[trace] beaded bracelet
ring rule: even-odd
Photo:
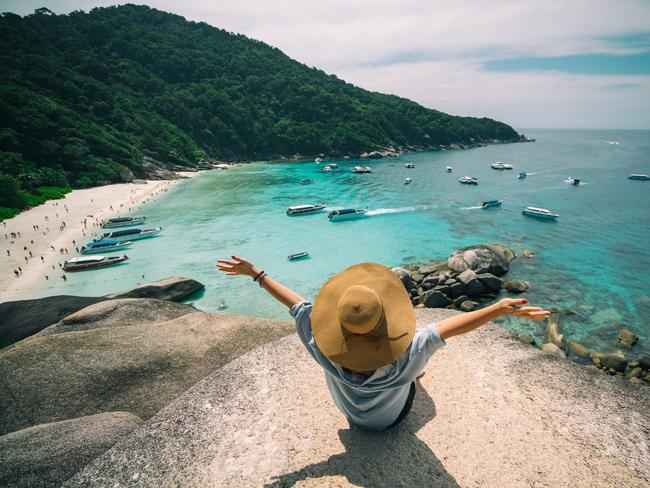
[[[260,287],[263,287],[263,283],[265,278],[266,278],[267,274],[264,272],[263,272],[258,281]]]

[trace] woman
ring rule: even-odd
[[[390,269],[375,263],[363,263],[352,266],[338,273],[325,283],[315,298],[313,306],[298,294],[275,280],[249,261],[234,255],[231,260],[218,260],[217,268],[230,276],[242,275],[250,277],[275,298],[289,308],[291,316],[296,320],[296,331],[309,352],[325,371],[325,379],[334,402],[351,423],[367,429],[380,430],[396,425],[404,419],[410,410],[415,393],[415,379],[421,375],[428,360],[437,349],[445,345],[448,338],[471,331],[500,316],[508,315],[537,320],[548,317],[549,312],[539,307],[524,306],[528,300],[506,298],[482,309],[450,317],[416,330],[416,320],[409,296],[401,281]]]

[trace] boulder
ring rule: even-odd
[[[528,282],[520,280],[510,280],[506,279],[502,281],[502,287],[512,293],[522,293],[528,290],[529,286],[530,286]]]
[[[650,370],[650,356],[640,356],[638,359],[638,363],[639,367],[640,367],[646,371]]]
[[[556,311],[550,313],[550,315],[547,320],[546,327],[546,338],[547,342],[554,343],[559,349],[565,350],[566,346],[565,337],[562,331],[560,324],[560,314]]]
[[[479,304],[477,302],[469,300],[464,300],[460,305],[459,309],[463,312],[470,312],[476,309],[476,308]]]
[[[59,321],[66,316],[92,304],[107,300],[105,297],[82,297],[62,295],[43,298],[0,303],[0,343],[13,343],[30,336]]]
[[[410,273],[406,269],[398,267],[394,267],[396,268],[392,268],[393,273],[401,280],[407,291],[412,291],[410,290],[416,289],[416,285],[413,281]]]
[[[123,439],[143,423],[141,419],[129,412],[109,412],[68,420],[38,425],[0,436],[0,486],[16,488],[32,488],[58,486],[119,441]]]
[[[203,289],[204,285],[193,279],[180,276],[174,276],[162,280],[146,283],[137,286],[129,290],[105,296],[108,298],[150,298],[162,300],[176,301],[180,301]]]
[[[133,182],[135,180],[135,176],[131,169],[127,167],[122,167],[119,171],[119,175],[120,181],[124,182],[129,183]]]
[[[111,302],[111,308],[96,307],[88,312],[80,311],[73,320],[54,325],[55,333],[46,333],[26,339],[0,352],[0,435],[37,424],[74,418],[109,411],[129,411],[146,420],[171,401],[210,372],[253,348],[293,332],[295,328],[293,322],[262,319],[228,314],[193,311],[191,307],[171,309],[168,302],[146,299],[118,299]],[[124,306],[128,311],[138,307],[146,310],[138,317],[128,318],[132,312],[124,313]],[[99,318],[95,327],[89,317]],[[184,315],[169,319],[180,312]]]
[[[446,295],[439,291],[433,290],[426,293],[423,298],[423,304],[428,308],[443,308],[448,306],[452,302]]]
[[[640,367],[636,367],[636,368],[631,369],[625,376],[626,379],[635,378],[639,378],[643,375],[643,371]]]
[[[619,332],[617,343],[620,347],[626,348],[628,349],[635,345],[638,341],[638,336],[634,333],[627,329],[624,329]]]
[[[508,272],[510,262],[515,258],[514,252],[507,247],[496,244],[486,244],[461,248],[449,257],[447,263],[449,268],[454,271],[460,273],[470,268],[477,273],[490,273],[497,276],[502,276]]]
[[[553,355],[562,359],[566,359],[566,355],[565,352],[554,344],[550,343],[545,343],[542,348],[543,351],[551,355]]]
[[[476,296],[482,294],[485,290],[484,286],[479,279],[477,274],[471,269],[467,269],[461,273],[457,276],[457,280],[463,285],[464,289],[464,293],[470,296]]]
[[[449,269],[446,261],[441,261],[439,262],[433,262],[421,267],[418,271],[424,275],[435,274],[441,272],[448,271]]]
[[[430,275],[425,275],[425,276],[422,281],[422,283],[429,283],[433,285],[434,286],[440,283],[440,280],[438,275],[434,274],[428,274]]]
[[[522,342],[533,346],[537,343],[536,342],[533,336],[529,334],[520,334],[516,337]]]
[[[466,293],[465,291],[465,287],[460,283],[456,282],[449,287],[449,296],[450,298],[455,299],[462,296]]]
[[[457,308],[459,308],[462,303],[463,302],[469,299],[470,298],[466,295],[462,295],[453,300],[453,305]]]
[[[600,359],[601,364],[605,368],[609,368],[621,373],[625,372],[627,365],[627,360],[622,352],[618,351],[613,351],[609,352],[602,352]]]
[[[368,432],[350,425],[330,398],[322,368],[313,360],[295,334],[247,353],[207,376],[126,439],[120,442],[65,484],[65,488],[254,487],[512,487],[645,487],[650,476],[645,441],[650,418],[647,390],[567,361],[560,362],[536,349],[509,339],[506,331],[489,323],[469,334],[459,336],[432,356],[425,368],[426,375],[418,382],[412,409],[400,425],[384,432]],[[422,309],[415,312],[420,328],[455,314],[452,310]],[[459,446],[471,446],[471,457],[459,452]]]
[[[418,283],[423,281],[424,277],[425,276],[421,273],[416,271],[411,273],[411,277],[414,282]]]
[[[434,290],[438,291],[445,294],[447,296],[449,296],[450,287],[446,285],[439,285],[434,287]]]
[[[580,357],[590,357],[590,350],[583,345],[575,341],[569,341],[567,344],[568,350],[573,354]]]
[[[477,275],[478,278],[487,290],[494,292],[498,292],[502,287],[502,279],[490,273],[482,273]]]

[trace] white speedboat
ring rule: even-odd
[[[450,173],[452,172],[452,168],[451,166],[447,166],[446,168],[446,172]]]
[[[495,163],[491,164],[491,168],[493,169],[500,170],[504,170],[505,168],[504,163],[500,162]]]
[[[102,235],[102,240],[113,240],[121,242],[137,240],[153,237],[159,235],[163,228],[153,228],[151,229],[130,229],[110,232]]]
[[[650,176],[645,174],[632,174],[628,176],[628,179],[633,180],[637,180],[646,181],[650,180]]]
[[[514,167],[510,164],[506,163],[502,163],[503,165],[503,169],[506,170],[512,170],[513,168]]]
[[[143,217],[127,217],[113,218],[109,219],[102,224],[102,228],[114,228],[134,226],[141,225],[146,221],[146,217],[142,216]]]
[[[351,220],[361,218],[366,216],[367,209],[358,209],[349,208],[345,209],[331,211],[328,215],[328,218],[331,222],[347,220]]]
[[[70,260],[66,260],[63,266],[63,270],[67,272],[98,268],[118,264],[127,260],[129,258],[125,255],[121,256],[103,256],[81,257],[71,258]]]
[[[406,168],[411,169],[415,168],[415,164],[413,163],[405,163],[404,166]]]
[[[565,181],[570,184],[575,186],[580,185],[581,181],[580,179],[572,178],[573,177],[568,177]]]
[[[323,161],[322,160],[320,157],[316,157],[318,158],[315,158],[314,162],[317,164],[319,164]]]
[[[331,172],[332,170],[332,169],[329,165],[325,165],[323,168],[323,171],[326,172]]]
[[[559,214],[552,213],[552,212],[546,209],[533,207],[526,207],[522,212],[523,215],[544,220],[556,220],[559,218]]]
[[[459,177],[459,182],[463,184],[476,185],[478,184],[478,179],[474,177],[468,176],[464,176],[460,178]]]
[[[132,241],[127,241],[121,242],[114,240],[101,240],[103,241],[91,242],[87,243],[86,245],[81,247],[80,252],[82,254],[94,254],[115,252],[116,251],[126,249],[132,245]]]
[[[372,171],[371,167],[365,166],[366,167],[360,166],[356,166],[351,170],[355,173],[361,174],[368,173],[372,173]]]
[[[296,260],[302,259],[306,258],[310,256],[308,252],[305,251],[297,253],[293,254],[292,254],[287,257],[287,259],[291,261]]]
[[[503,202],[500,200],[495,199],[491,199],[489,200],[483,200],[481,204],[482,208],[497,208],[501,207]]]
[[[295,216],[316,213],[321,211],[325,209],[325,204],[304,204],[306,205],[289,206],[286,212],[288,216]]]
[[[405,179],[405,185],[407,185],[411,183],[412,181],[412,179],[408,177],[406,178]]]

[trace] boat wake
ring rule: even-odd
[[[461,207],[462,210],[468,210],[481,209],[484,207],[481,205],[476,205],[478,206]]]
[[[539,172],[529,172],[531,173],[526,173],[527,176],[531,176],[539,174]]]
[[[411,212],[419,210],[424,210],[428,207],[424,206],[410,206],[412,207],[392,208],[382,208],[373,210],[369,210],[365,215],[371,216],[380,215],[395,214],[407,212]]]
[[[565,179],[564,182],[568,184],[574,184],[572,180],[569,179]],[[586,182],[581,181],[576,185],[579,186],[583,186],[587,184]]]

